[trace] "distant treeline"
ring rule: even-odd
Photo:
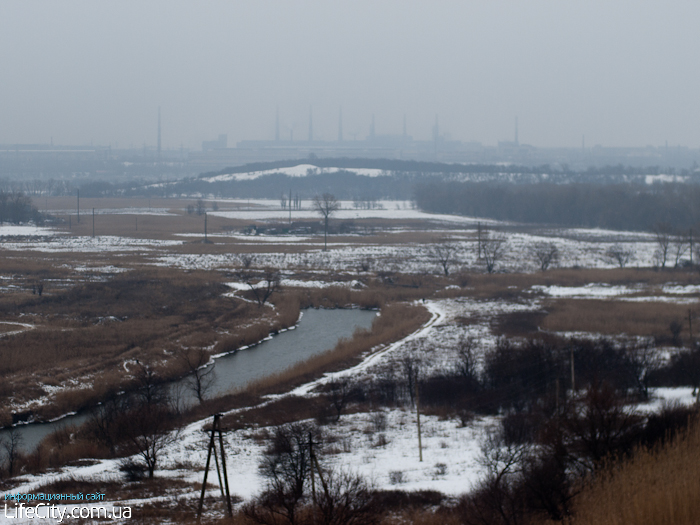
[[[0,190],[0,224],[5,223],[19,224],[31,221],[38,223],[43,222],[43,217],[33,205],[31,199],[23,193],[19,192],[7,192]]]
[[[691,175],[691,171],[685,170],[664,169],[657,166],[645,167],[634,167],[621,165],[598,167],[590,167],[585,170],[572,170],[567,165],[553,166],[547,164],[539,166],[527,166],[511,164],[467,164],[388,159],[358,158],[317,158],[312,158],[252,163],[235,167],[228,167],[218,171],[203,173],[200,178],[210,177],[220,175],[272,170],[296,166],[300,164],[309,164],[320,168],[367,169],[379,169],[384,171],[423,174],[477,174],[486,173],[539,174],[594,177],[599,176],[636,176],[666,174]]]
[[[700,220],[700,187],[692,184],[633,185],[553,184],[546,183],[527,185],[497,185],[485,183],[434,182],[416,185],[415,200],[419,208],[431,212],[456,214],[519,222],[584,227],[596,227],[631,230],[651,230],[658,224],[665,223],[677,229],[685,229],[696,225]]]

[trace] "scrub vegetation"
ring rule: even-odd
[[[604,511],[609,523],[638,521],[635,512],[653,498],[643,480],[650,475],[671,494],[659,497],[689,523],[697,518],[691,505],[670,478],[697,443],[696,407],[678,404],[645,411],[658,389],[700,389],[700,358],[696,326],[699,274],[687,251],[654,264],[651,254],[663,248],[657,234],[636,237],[628,233],[533,229],[515,225],[439,222],[410,218],[342,218],[343,207],[324,217],[260,220],[241,215],[264,204],[222,201],[207,221],[208,242],[204,243],[204,218],[193,210],[213,211],[211,199],[133,200],[133,206],[158,208],[163,215],[105,212],[95,215],[96,236],[92,238],[92,217],[71,213],[68,199],[55,197],[54,231],[3,236],[0,306],[0,424],[47,419],[89,407],[85,423],[49,434],[33,452],[23,449],[17,426],[0,440],[0,484],[7,489],[68,467],[76,471],[98,461],[126,481],[109,486],[115,500],[133,497],[134,487],[173,495],[169,502],[144,497],[142,518],[147,522],[195,520],[197,480],[209,416],[221,413],[227,440],[242,439],[256,451],[258,491],[249,497],[234,496],[234,516],[228,519],[212,475],[204,521],[253,524],[362,523],[486,524],[607,523],[597,512],[624,500],[616,512]],[[380,312],[369,330],[359,330],[323,354],[222,396],[209,396],[211,356],[240,350],[295,324],[304,308],[370,308]],[[414,432],[411,419],[416,414],[459,432],[479,428],[478,477],[460,482],[463,494],[404,488],[417,475],[394,467],[380,483],[338,463],[358,445],[370,452],[388,450],[400,431]],[[617,245],[649,264],[619,264],[605,255]],[[193,404],[184,405],[181,393],[168,388],[169,381],[188,375]],[[442,460],[430,465],[434,481],[449,479],[454,465]],[[243,461],[251,449],[229,445]],[[61,481],[52,478],[41,489],[59,488]],[[131,201],[113,198],[109,205],[118,208]],[[498,251],[489,251],[488,240],[498,239]],[[100,199],[85,199],[85,206],[100,205]],[[188,453],[175,452],[184,441]]]

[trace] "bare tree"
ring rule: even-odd
[[[133,409],[123,421],[124,431],[129,441],[145,464],[149,478],[153,478],[158,461],[165,449],[178,440],[178,430],[172,428],[173,416],[166,404],[156,403],[158,404],[141,404]]]
[[[112,395],[89,413],[89,421],[88,426],[91,437],[103,445],[108,447],[112,456],[116,455],[117,447],[120,437],[120,426],[121,418],[130,411],[130,396],[120,395]]]
[[[682,234],[681,233],[677,233],[672,236],[672,240],[670,250],[674,260],[674,268],[678,268],[680,266],[683,256],[689,251],[690,243],[690,239]]]
[[[558,263],[559,259],[559,251],[557,247],[554,243],[548,243],[540,242],[530,247],[529,251],[531,256],[539,266],[541,271],[546,271],[549,267]]]
[[[659,223],[654,228],[654,232],[657,245],[657,249],[654,254],[655,263],[662,268],[665,268],[669,255],[669,253],[673,236],[673,230],[670,225],[663,223]]]
[[[238,255],[238,259],[242,268],[246,269],[250,269],[254,265],[256,261],[256,255],[248,253]]]
[[[327,250],[327,235],[329,218],[340,208],[340,204],[335,197],[335,196],[329,193],[322,193],[324,194],[314,196],[313,201],[313,209],[320,214],[324,221],[324,251]]]
[[[259,307],[263,306],[273,294],[281,290],[281,273],[277,270],[268,268],[263,270],[262,274],[255,272],[247,271],[243,270],[236,273],[236,276],[249,287],[254,296]]]
[[[300,512],[303,506],[308,500],[308,486],[311,476],[312,464],[311,447],[319,444],[321,436],[318,428],[305,423],[293,423],[275,427],[269,447],[266,451],[260,466],[261,473],[268,481],[266,489],[259,498],[244,507],[244,514],[256,523],[269,524],[288,523],[292,525],[303,521]]]
[[[654,373],[658,371],[664,364],[664,359],[660,352],[650,343],[646,343],[638,346],[629,348],[627,352],[627,357],[630,362],[635,384],[640,395],[645,399],[649,399],[649,391],[651,379]]]
[[[335,422],[338,422],[345,408],[350,401],[355,392],[350,382],[345,378],[331,380],[328,384],[327,396],[335,413]]]
[[[131,410],[121,418],[121,431],[126,439],[144,462],[149,478],[153,478],[158,461],[164,450],[178,439],[178,429],[173,427],[174,416],[170,409],[169,400],[162,380],[151,366],[139,364],[139,370],[137,374],[137,380],[141,388],[135,394],[135,398],[130,404]]]
[[[580,465],[585,469],[593,470],[604,459],[613,453],[625,450],[632,446],[635,432],[644,418],[627,407],[624,401],[607,382],[591,385],[581,401],[581,407],[564,418],[563,425],[571,446],[578,451]]]
[[[503,235],[491,234],[481,240],[481,246],[482,258],[488,273],[493,273],[497,265],[502,259],[504,255],[506,239]]]
[[[608,248],[604,254],[605,259],[612,264],[617,264],[619,268],[625,268],[634,258],[634,252],[629,249],[625,249],[621,244],[616,244]]]
[[[323,525],[372,525],[379,522],[380,516],[375,503],[374,491],[364,478],[357,474],[344,471],[325,471],[323,489],[316,498],[316,505],[318,509],[319,523]]]
[[[196,203],[196,214],[200,216],[204,214],[206,210],[206,206],[205,202],[201,199],[198,199]]]
[[[524,461],[530,452],[531,447],[529,444],[515,443],[506,440],[503,432],[501,428],[488,430],[481,444],[481,455],[478,461],[486,470],[488,475],[493,477],[497,484],[502,482],[506,477],[520,473],[524,465]]]
[[[460,339],[457,348],[457,372],[465,381],[471,387],[476,386],[479,380],[476,351],[477,343],[473,337],[464,337]]]
[[[443,271],[445,276],[449,276],[449,268],[458,261],[456,256],[458,248],[457,245],[449,242],[445,239],[442,239],[428,249],[428,256],[439,264]]]
[[[177,358],[187,374],[187,384],[189,389],[195,396],[200,403],[202,403],[206,395],[211,388],[215,379],[214,366],[208,366],[210,359],[209,353],[201,348],[186,348],[177,353]]]
[[[415,406],[416,390],[421,362],[419,358],[411,352],[402,356],[398,362],[399,367],[404,379],[404,383],[408,392],[410,398],[411,406]]]
[[[0,440],[0,445],[4,449],[7,466],[8,475],[11,477],[15,474],[17,462],[21,454],[20,450],[23,443],[23,437],[16,427],[12,427],[7,433],[6,437]]]
[[[360,261],[359,266],[359,271],[364,272],[369,272],[373,266],[374,262],[373,258],[369,256],[366,256]]]

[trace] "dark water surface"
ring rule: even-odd
[[[230,354],[216,359],[214,365],[215,380],[206,397],[215,397],[243,387],[247,384],[281,372],[296,364],[333,348],[340,339],[350,338],[357,329],[369,329],[376,315],[373,311],[350,309],[308,309],[303,311],[302,317],[296,328],[279,334],[253,347]],[[79,414],[65,417],[53,423],[32,423],[15,427],[22,435],[22,448],[26,451],[33,451],[44,437],[57,429],[65,426],[82,424],[89,416],[89,410]],[[184,395],[186,404],[191,404],[196,401],[188,387],[188,379],[184,378],[171,384],[171,389],[179,389]],[[6,438],[7,430],[0,431],[0,439]]]

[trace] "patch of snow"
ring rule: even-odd
[[[551,297],[562,298],[573,298],[602,299],[620,296],[638,292],[639,290],[632,287],[624,286],[616,286],[598,283],[591,283],[586,285],[577,287],[573,287],[553,285],[549,286],[541,285],[532,286],[532,290],[541,292]]]
[[[688,179],[688,177],[676,175],[662,174],[657,175],[645,175],[645,184],[649,185],[657,183],[685,183]]]
[[[56,235],[58,233],[63,233],[52,229],[44,227],[40,227],[29,225],[0,225],[0,237],[9,236],[34,237],[39,236],[43,237]]]
[[[696,294],[700,293],[700,285],[666,285],[662,287],[662,292],[669,294],[681,294],[685,295],[690,294]]]
[[[342,171],[354,173],[361,176],[376,177],[390,174],[386,171],[378,169],[360,168],[335,168],[337,167],[321,168],[308,164],[301,164],[296,166],[265,170],[240,173],[226,174],[209,177],[202,179],[208,182],[216,182],[252,180],[265,176],[275,174],[286,175],[292,177],[300,177],[311,176],[321,174],[330,174]]]

